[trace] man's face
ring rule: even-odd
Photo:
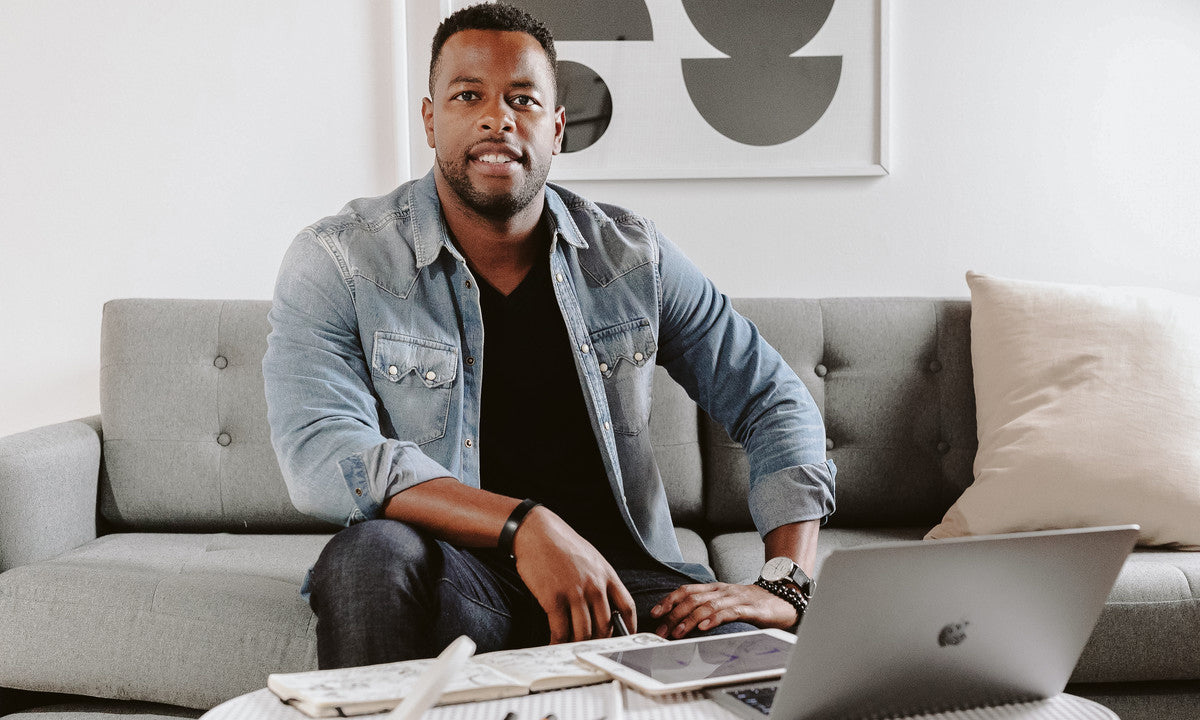
[[[556,92],[550,63],[538,40],[523,32],[468,30],[454,34],[444,43],[435,70],[432,99],[424,99],[422,110],[428,145],[436,150],[436,172],[467,207],[487,217],[508,218],[527,207],[541,192],[550,168],[552,156],[560,153],[566,112],[554,106]]]

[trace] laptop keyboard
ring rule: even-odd
[[[762,686],[762,687],[738,689],[725,691],[730,696],[759,711],[764,715],[769,715],[773,700],[778,686]]]

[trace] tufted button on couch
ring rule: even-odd
[[[298,591],[306,570],[336,529],[300,514],[292,506],[270,446],[260,364],[266,346],[268,301],[137,300],[110,301],[102,318],[101,415],[0,438],[0,714],[20,709],[23,720],[80,720],[116,714],[191,718],[226,699],[265,686],[267,674],[315,668],[315,618]],[[737,299],[734,305],[755,323],[806,383],[826,417],[830,456],[838,466],[838,510],[821,533],[820,558],[834,548],[923,536],[971,482],[976,440],[969,332],[970,302],[929,298]],[[1138,549],[1126,563],[1068,689],[1107,704],[1127,719],[1195,717],[1200,698],[1200,554]],[[708,563],[722,580],[737,581],[756,575],[764,550],[747,512],[747,462],[740,448],[658,369],[650,428],[686,560]]]

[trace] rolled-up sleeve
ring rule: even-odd
[[[292,501],[299,511],[342,526],[379,516],[387,499],[404,489],[436,477],[453,477],[449,471],[423,453],[417,444],[383,436],[378,406],[358,332],[352,287],[343,276],[335,252],[310,230],[297,236],[282,261],[269,316],[271,327],[263,367],[271,440]]]
[[[729,432],[745,449],[750,465],[749,507],[756,527],[762,536],[784,524],[818,519],[824,521],[835,509],[835,464],[826,458],[826,440],[823,419],[809,391],[775,349],[763,339],[754,325],[733,310],[730,301],[672,244],[659,234],[661,289],[660,362],[700,406]]]

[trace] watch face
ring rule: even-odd
[[[761,572],[762,579],[766,581],[773,582],[785,579],[790,579],[791,572],[796,568],[796,564],[789,558],[785,557],[775,557],[768,561],[764,566]]]

